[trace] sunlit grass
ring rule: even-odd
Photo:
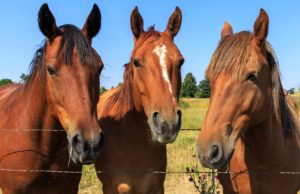
[[[186,102],[191,106],[188,108],[182,108],[182,129],[200,129],[202,126],[203,121],[208,107],[209,101],[209,99],[184,99],[182,100]]]

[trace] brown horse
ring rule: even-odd
[[[96,51],[91,47],[91,40],[99,32],[101,19],[99,9],[95,4],[82,30],[72,25],[64,25],[57,28],[55,20],[46,3],[40,7],[38,18],[40,30],[47,38],[43,47],[37,51],[32,63],[30,77],[25,85],[21,84],[10,85],[0,88],[0,165],[0,185],[4,194],[35,193],[46,193],[56,194],[77,193],[80,174],[63,174],[38,172],[39,170],[60,171],[81,171],[81,163],[89,163],[94,161],[102,146],[102,139],[101,130],[98,124],[96,107],[99,93],[99,75],[103,66],[100,58]],[[22,172],[17,170],[32,170],[35,172]],[[53,131],[53,129],[64,129],[64,131]],[[68,161],[70,156],[73,162]],[[6,169],[16,170],[11,172]]]
[[[300,145],[299,122],[295,112],[287,101],[283,91],[277,62],[274,51],[266,40],[268,29],[269,19],[267,14],[262,8],[254,26],[254,32],[241,32],[234,34],[231,25],[226,22],[222,32],[222,38],[211,60],[206,73],[210,81],[212,92],[211,99],[202,130],[199,135],[197,148],[200,159],[204,166],[222,171],[227,170],[233,173],[225,174],[220,174],[220,180],[225,193],[244,193],[283,194],[296,193],[300,188],[300,175],[283,174],[282,172],[300,171]]]
[[[162,32],[155,31],[153,27],[150,27],[147,32],[143,30],[143,20],[136,7],[131,14],[131,27],[134,37],[134,47],[130,62],[125,65],[124,77],[124,82],[121,86],[106,92],[100,96],[100,101],[98,104],[98,112],[99,122],[107,141],[96,164],[96,169],[104,171],[104,174],[97,174],[103,185],[103,190],[105,194],[112,193],[164,193],[163,182],[164,184],[165,174],[152,174],[151,171],[166,171],[166,144],[174,142],[181,126],[181,112],[178,106],[178,100],[181,84],[181,67],[184,61],[180,52],[172,40],[177,34],[180,28],[182,15],[180,9],[176,8],[169,20],[166,30]]]

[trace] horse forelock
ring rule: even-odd
[[[87,38],[83,35],[82,31],[75,26],[71,25],[63,25],[58,28],[59,32],[58,34],[61,38],[58,48],[56,57],[61,64],[72,65],[73,61],[73,53],[75,48],[76,50],[81,64],[94,68],[98,67],[99,61],[101,61],[100,57],[97,53],[91,46]],[[45,81],[46,75],[46,67],[44,63],[44,58],[47,51],[47,41],[44,41],[41,47],[37,49],[31,62],[29,66],[29,78],[25,85],[27,86],[30,84],[36,75],[38,74],[39,78],[42,83]]]
[[[256,59],[265,57],[270,69],[272,89],[272,97],[274,113],[277,119],[281,125],[283,129],[286,134],[290,134],[295,129],[299,129],[299,122],[286,100],[284,93],[280,76],[279,64],[274,51],[271,45],[267,41],[265,44],[263,49],[266,53],[261,53],[261,56],[257,56],[257,53],[255,52],[251,43],[252,37],[252,33],[245,31],[224,38],[220,41],[218,46],[214,53],[206,71],[207,77],[212,81],[216,79],[221,73],[225,72],[232,77],[237,79],[241,78],[245,68],[245,66],[252,56],[256,58]]]

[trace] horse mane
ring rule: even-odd
[[[123,82],[116,90],[107,100],[104,110],[105,111],[112,109],[113,107],[116,108],[116,112],[117,114],[120,118],[130,111],[133,110],[134,106],[133,93],[133,66],[129,63],[128,63],[124,65],[125,68],[123,76]]]
[[[236,78],[241,78],[245,65],[250,60],[250,56],[259,58],[258,57],[254,50],[250,41],[251,41],[253,37],[252,33],[247,31],[243,31],[230,36],[226,37],[221,40],[217,48],[213,54],[212,58],[206,72],[209,78],[214,79],[218,77],[221,72],[225,72],[232,76]],[[271,73],[272,85],[272,95],[273,107],[275,115],[277,119],[280,123],[286,135],[287,134],[291,134],[295,129],[299,129],[300,125],[297,116],[293,112],[292,108],[288,103],[285,96],[280,76],[279,65],[278,61],[276,57],[275,52],[270,44],[266,41],[264,46],[264,50],[266,54],[266,59],[270,68]]]
[[[114,107],[116,108],[117,114],[120,117],[124,116],[127,112],[131,111],[134,107],[133,86],[133,69],[132,58],[131,58],[129,63],[125,64],[124,66],[125,68],[123,76],[123,82],[116,90],[107,100],[106,107],[105,105],[104,111],[106,111]],[[155,30],[154,26],[150,26],[146,32],[142,33],[138,40],[135,44],[135,48],[134,48],[132,53],[133,53],[139,48],[146,43],[150,43],[160,38],[161,37],[159,32]]]
[[[100,59],[97,53],[91,46],[89,42],[80,29],[79,30],[76,26],[67,24],[68,25],[63,25],[58,28],[58,35],[61,36],[61,40],[59,46],[56,57],[58,58],[59,62],[63,63],[67,65],[72,65],[72,60],[74,48],[76,48],[81,64],[89,66],[96,68],[98,64],[98,60],[94,60],[95,58]],[[29,66],[29,78],[27,81],[25,86],[31,85],[30,84],[38,72],[39,76],[42,82],[44,82],[46,77],[46,65],[44,65],[44,58],[47,47],[46,41],[45,40],[41,47],[37,49],[31,62]]]

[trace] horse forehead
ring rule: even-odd
[[[60,37],[62,36],[60,36],[56,37],[53,41],[52,39],[52,42],[47,41],[46,48],[47,48],[46,51],[46,56],[48,56],[52,57],[56,55],[58,50],[59,50],[60,43],[62,38]]]
[[[155,57],[159,57],[161,59],[165,60],[166,62],[172,60],[170,61],[175,61],[181,57],[181,53],[180,52],[175,45],[175,44],[162,43],[155,45],[152,49],[152,55],[153,53]]]

